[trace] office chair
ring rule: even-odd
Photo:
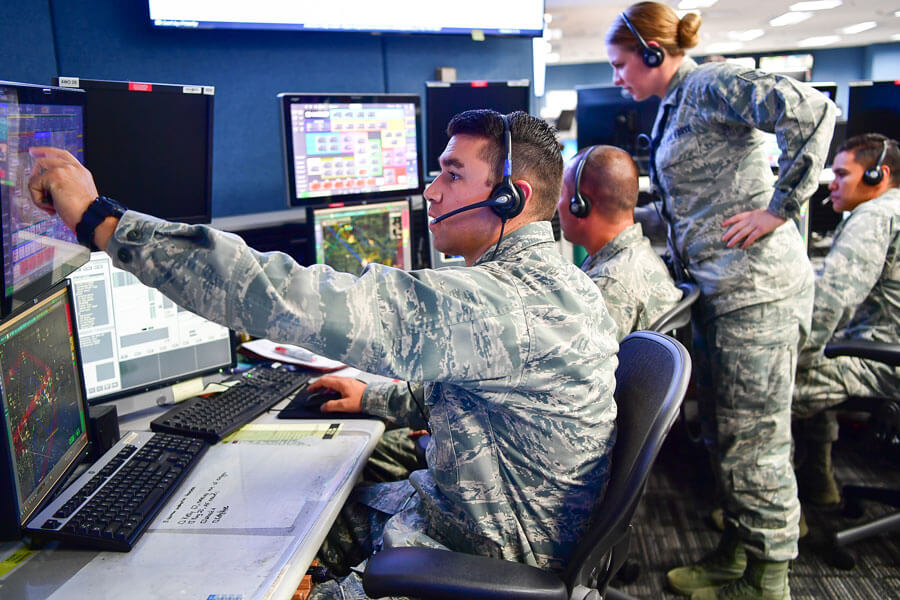
[[[665,313],[656,319],[648,328],[648,330],[667,334],[688,324],[691,318],[691,307],[698,300],[700,293],[699,287],[695,282],[689,281],[684,281],[675,285],[684,292],[681,300]]]
[[[900,389],[894,398],[867,397],[850,397],[836,408],[867,412],[871,415],[869,419],[870,433],[875,444],[881,446],[875,450],[882,452],[886,449],[900,450]],[[894,511],[877,519],[830,534],[827,558],[831,565],[843,569],[852,569],[855,565],[855,558],[845,549],[847,545],[866,538],[900,529],[900,511]],[[841,340],[829,343],[825,349],[825,356],[832,358],[839,356],[854,356],[865,359],[878,361],[893,366],[900,366],[900,344],[885,343],[867,340]],[[858,518],[863,515],[861,500],[874,501],[900,509],[900,488],[846,485],[841,489],[844,502],[843,514],[848,517]]]
[[[621,341],[618,357],[619,365],[616,372],[617,438],[612,454],[610,478],[605,495],[595,508],[594,519],[575,548],[565,571],[559,575],[525,564],[431,548],[391,548],[383,550],[369,559],[363,579],[365,593],[371,597],[408,596],[440,600],[454,598],[489,600],[578,600],[626,597],[606,587],[626,558],[632,527],[632,517],[641,497],[652,465],[670,428],[675,420],[689,380],[691,361],[686,349],[677,340],[655,332],[633,332]]]

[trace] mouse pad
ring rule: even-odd
[[[311,395],[305,390],[301,390],[284,409],[280,410],[277,415],[277,419],[330,419],[334,418],[347,419],[370,419],[374,417],[366,413],[334,412],[323,412],[319,410],[320,404],[330,399],[339,398],[339,394],[328,391],[317,391]]]

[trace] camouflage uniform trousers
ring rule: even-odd
[[[386,430],[377,444],[365,466],[363,473],[363,481],[374,483],[396,481],[407,479],[412,471],[425,468],[424,453],[418,449],[418,441],[410,437],[411,429],[407,427],[401,427]]]
[[[696,313],[694,348],[702,428],[728,524],[736,528],[748,551],[763,559],[777,561],[796,558],[800,510],[794,473],[791,464],[791,400],[799,346],[809,330],[812,307],[812,287],[784,300],[748,306],[704,321],[701,306]]]
[[[340,579],[316,585],[308,600],[339,598],[347,600],[360,600],[367,597],[363,589],[361,575],[365,569],[365,560],[383,547],[402,546],[421,546],[448,549],[425,534],[428,525],[419,509],[419,499],[408,480],[376,484],[362,483],[355,488],[326,537],[316,558]]]
[[[798,370],[792,409],[796,436],[805,440],[815,442],[835,442],[838,438],[839,428],[835,412],[827,409],[840,403],[850,396],[869,397],[894,397],[900,387],[900,369],[879,362],[852,357],[838,357],[830,359],[820,355],[807,366],[801,366]]]

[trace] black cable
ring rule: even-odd
[[[492,253],[490,260],[493,261],[495,257],[503,237],[507,220],[506,218],[502,218],[501,228],[500,235]]]
[[[410,382],[406,380],[406,384],[410,395],[413,401],[416,405],[422,418],[425,425],[426,430],[430,436],[431,434],[430,423],[425,413],[424,408],[417,398],[412,389]]]

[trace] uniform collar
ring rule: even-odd
[[[599,250],[592,255],[583,263],[581,268],[586,271],[598,265],[608,261],[621,251],[631,246],[640,240],[643,236],[642,228],[640,223],[635,223],[621,231],[618,235],[606,244]]]
[[[543,243],[553,242],[552,224],[548,221],[537,221],[522,226],[512,232],[504,234],[495,258],[500,259],[511,256],[531,246]],[[492,244],[476,262],[476,265],[489,262],[494,255],[494,247]]]
[[[663,104],[669,104],[674,103],[677,97],[677,89],[687,76],[699,66],[691,57],[685,56],[681,64],[673,76],[669,83],[665,97],[663,99]]]

